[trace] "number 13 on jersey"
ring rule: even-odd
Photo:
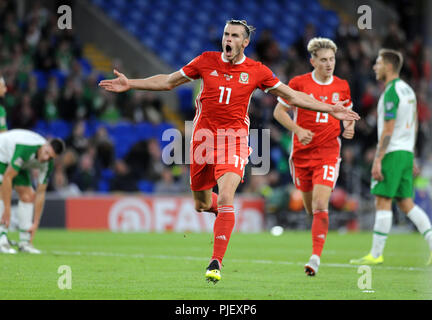
[[[335,179],[335,167],[327,165],[324,165],[323,168],[324,169],[323,180],[334,181]]]

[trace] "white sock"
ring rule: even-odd
[[[33,211],[34,207],[33,203],[31,203],[19,201],[18,204],[18,209],[19,231],[19,236],[20,242],[29,242],[30,240],[31,235],[30,234],[27,230],[29,230],[32,225],[33,221]]]
[[[377,258],[383,254],[384,249],[387,237],[390,231],[392,224],[392,211],[382,210],[377,210],[375,218],[375,222],[373,232],[373,242],[372,246],[371,253],[374,258]]]
[[[2,224],[0,224],[0,241],[1,243],[6,239],[3,239],[7,237],[7,235],[8,229]],[[4,209],[4,204],[3,200],[0,200],[0,221],[3,215]]]
[[[430,249],[432,252],[432,228],[431,223],[428,217],[424,211],[419,207],[416,204],[407,215],[410,220],[414,223],[418,230],[424,237],[425,239],[428,243]]]

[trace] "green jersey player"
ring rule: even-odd
[[[360,259],[351,260],[351,264],[378,264],[383,262],[383,253],[386,240],[392,226],[392,200],[396,199],[399,207],[415,225],[428,243],[431,251],[431,255],[427,264],[432,264],[432,228],[428,217],[424,211],[413,202],[413,183],[414,151],[417,129],[417,106],[415,93],[409,85],[398,77],[403,63],[403,58],[400,52],[388,49],[382,49],[379,53],[374,69],[378,81],[383,81],[386,87],[379,100],[377,109],[378,119],[378,145],[372,169],[371,193],[376,196],[376,212],[372,248],[368,255]]]
[[[6,111],[4,107],[0,104],[0,132],[6,131],[7,129],[6,115]],[[4,78],[2,77],[0,77],[0,98],[4,98],[5,95],[7,91],[7,89]]]
[[[41,252],[33,247],[32,242],[35,233],[38,228],[44,205],[48,178],[53,169],[54,163],[54,159],[64,151],[65,147],[64,142],[60,139],[56,138],[48,141],[37,133],[28,130],[16,129],[0,133],[0,182],[1,186],[0,211],[0,253],[16,253],[16,251],[10,247],[7,237],[7,228],[9,227],[11,211],[11,200],[12,188],[15,189],[19,197],[18,206],[19,234],[19,250],[24,252],[35,253]],[[36,168],[39,173],[36,190],[34,191],[32,185],[32,178],[31,171]]]

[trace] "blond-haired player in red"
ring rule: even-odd
[[[290,157],[290,169],[294,184],[302,193],[304,206],[308,214],[313,214],[312,231],[312,242],[313,246],[312,255],[309,261],[305,266],[305,273],[310,276],[314,276],[318,271],[321,255],[327,234],[329,221],[328,214],[328,206],[331,193],[335,186],[339,173],[341,141],[339,137],[340,133],[340,121],[323,112],[300,109],[293,102],[279,97],[274,113],[275,119],[286,128],[292,132],[294,137]],[[352,104],[348,82],[333,75],[335,66],[335,56],[337,48],[332,40],[325,38],[312,38],[308,44],[307,50],[311,55],[310,62],[314,68],[312,72],[295,77],[289,82],[289,86],[295,90],[301,91],[325,103],[337,104],[341,101],[348,100],[346,108],[352,108]],[[343,121],[344,130],[343,137],[347,139],[353,139],[355,121]],[[294,119],[287,113],[287,108],[293,107]]]
[[[244,51],[250,42],[250,36],[253,29],[243,20],[231,20],[226,23],[222,39],[223,52],[204,52],[178,71],[168,74],[161,74],[143,79],[129,79],[124,75],[115,70],[116,79],[101,81],[100,86],[110,91],[121,92],[131,89],[150,90],[155,91],[170,90],[186,82],[201,79],[201,89],[196,99],[196,113],[193,123],[193,131],[191,145],[191,162],[190,169],[191,187],[197,211],[215,212],[213,254],[205,274],[206,280],[216,282],[221,279],[220,269],[235,222],[234,205],[235,191],[242,180],[249,153],[248,143],[249,125],[248,108],[252,94],[257,88],[282,97],[301,107],[322,112],[328,112],[341,119],[359,119],[357,114],[344,108],[342,100],[335,105],[321,102],[301,92],[296,91],[281,83],[268,67],[245,56]],[[220,193],[216,194],[211,191],[216,184]]]

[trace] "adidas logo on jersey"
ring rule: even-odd
[[[218,74],[216,70],[215,70],[209,74],[212,76],[216,76],[217,78]]]
[[[326,235],[325,237],[325,234],[319,234],[321,235],[317,235],[317,238],[325,239]]]
[[[217,236],[216,239],[222,240],[226,241],[227,240],[225,236],[226,235],[219,235],[221,236]]]

